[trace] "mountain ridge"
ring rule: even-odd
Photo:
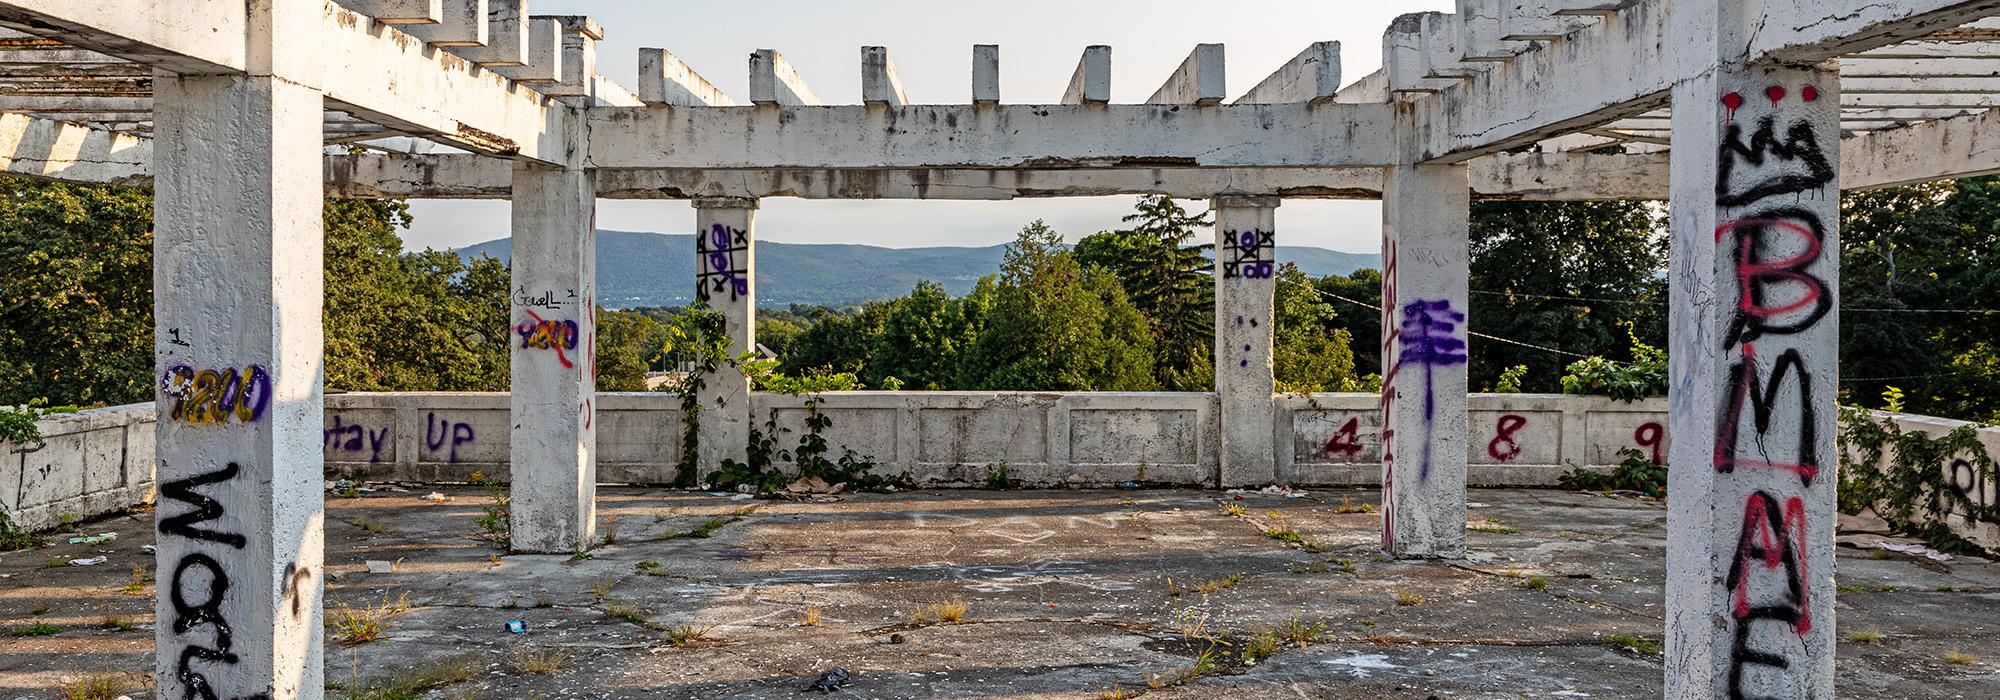
[[[980,277],[998,272],[1006,246],[892,248],[862,244],[757,242],[757,293],[760,304],[777,307],[803,303],[839,307],[906,295],[923,279],[937,282],[953,295],[967,294]],[[598,303],[608,308],[685,305],[692,302],[695,259],[694,235],[598,230]],[[1310,276],[1345,275],[1357,269],[1381,266],[1379,254],[1342,252],[1316,247],[1279,245],[1276,252],[1279,262],[1293,262]],[[503,238],[452,249],[464,259],[487,255],[506,261],[511,253],[511,240]]]

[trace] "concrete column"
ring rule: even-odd
[[[1384,549],[1398,557],[1460,558],[1465,552],[1467,453],[1467,328],[1469,186],[1465,167],[1459,165],[1399,165],[1384,170],[1382,364],[1382,504]]]
[[[730,198],[695,199],[696,215],[696,300],[723,314],[729,355],[736,357],[755,349],[755,294],[754,215],[758,205],[756,199]],[[700,479],[727,460],[745,461],[752,422],[748,380],[735,367],[724,367],[706,377],[699,397],[698,434]]]
[[[1216,388],[1220,402],[1221,440],[1218,483],[1223,487],[1264,485],[1276,482],[1276,444],[1273,427],[1275,386],[1272,348],[1276,270],[1274,243],[1274,214],[1282,199],[1258,196],[1219,196],[1214,200],[1216,245],[1214,360]]]
[[[588,171],[517,164],[513,176],[511,280],[511,465],[511,548],[519,552],[564,553],[587,549],[594,538],[594,503],[596,476],[595,375],[595,269],[594,178]]]
[[[1677,32],[1701,26],[1685,44],[1707,51],[1712,64],[1674,89],[1671,197],[1670,412],[1666,685],[1668,698],[1834,698],[1834,532],[1836,517],[1835,436],[1838,347],[1839,85],[1836,65],[1746,68],[1711,50],[1736,44],[1717,31],[1712,10],[1677,23]],[[1722,27],[1751,25],[1731,20],[1737,3],[1722,4]]]
[[[157,513],[156,698],[322,698],[322,355],[323,251],[321,157],[322,96],[317,89],[267,75],[190,77],[159,72],[154,83],[155,192],[156,454],[160,497]]]

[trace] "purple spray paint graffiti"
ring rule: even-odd
[[[425,445],[431,453],[447,452],[448,463],[458,463],[457,451],[460,445],[473,441],[475,437],[475,432],[471,424],[440,418],[434,413],[427,413],[426,418]]]
[[[1459,336],[1466,317],[1464,313],[1454,310],[1448,300],[1429,301],[1417,299],[1403,306],[1400,333],[1401,348],[1398,358],[1399,365],[1423,366],[1425,379],[1424,424],[1427,432],[1420,464],[1420,481],[1427,481],[1432,461],[1429,433],[1435,413],[1435,396],[1432,371],[1434,367],[1464,364],[1468,361],[1466,342]]]
[[[697,235],[698,255],[701,261],[701,271],[697,284],[697,297],[703,301],[710,301],[713,296],[727,292],[732,301],[748,296],[750,292],[749,280],[739,255],[747,254],[749,247],[746,232],[717,223],[712,225],[706,236]]]

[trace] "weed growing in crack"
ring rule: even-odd
[[[1614,635],[1606,637],[1606,641],[1616,646],[1626,648],[1636,653],[1649,656],[1661,656],[1663,652],[1663,646],[1661,642],[1630,635]]]
[[[1537,575],[1528,577],[1523,584],[1524,587],[1530,590],[1540,591],[1545,589],[1548,584],[1548,579],[1544,576]]]
[[[513,649],[509,659],[510,665],[516,672],[543,675],[557,673],[564,669],[572,657],[571,652],[562,649],[546,647],[519,646]]]
[[[1396,606],[1410,606],[1410,607],[1422,605],[1426,600],[1424,596],[1407,590],[1397,590],[1395,594]]]
[[[327,624],[332,628],[337,641],[351,646],[375,641],[392,627],[392,618],[409,609],[407,592],[392,602],[384,595],[379,603],[356,608],[345,602],[338,603],[336,608],[327,614]]]
[[[1847,641],[1864,644],[1879,644],[1883,635],[1879,627],[1866,627],[1846,630],[1844,637]]]
[[[1283,641],[1289,642],[1300,648],[1304,648],[1310,644],[1317,643],[1324,637],[1326,627],[1324,623],[1306,623],[1294,616],[1280,627],[1275,628],[1276,636]]]
[[[969,606],[964,600],[954,600],[916,605],[911,612],[912,621],[919,625],[950,624],[962,621],[969,612]]]
[[[701,627],[690,624],[683,624],[668,627],[663,630],[668,642],[674,646],[683,648],[690,647],[703,642],[717,641],[707,635],[715,628],[711,626]]]

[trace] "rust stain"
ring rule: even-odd
[[[461,122],[457,124],[456,133],[459,140],[479,150],[483,150],[502,155],[513,155],[518,154],[520,149],[518,143],[499,135],[472,127]]]

